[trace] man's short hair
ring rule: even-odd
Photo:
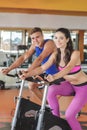
[[[32,33],[40,32],[42,35],[42,31],[41,28],[37,27],[33,28],[30,32],[30,35],[34,34]]]

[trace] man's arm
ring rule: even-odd
[[[2,69],[2,73],[5,74],[6,74],[12,70],[18,67],[23,64],[24,60],[25,61],[32,56],[35,50],[35,45],[33,43],[27,52],[26,52],[22,55],[13,63],[12,62],[12,66],[11,64],[8,68],[4,69]]]
[[[30,71],[39,66],[40,66],[42,61],[48,56],[53,53],[56,49],[55,43],[51,40],[47,41],[48,42],[44,45],[44,49],[42,53],[36,58],[32,64],[28,69],[28,71]]]
[[[25,79],[32,76],[40,75],[41,74],[46,70],[53,64],[54,64],[56,59],[55,58],[56,52],[52,53],[48,61],[42,65],[38,67],[37,67],[34,69],[25,73],[26,72],[22,73],[23,74],[18,76],[22,79]]]

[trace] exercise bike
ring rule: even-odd
[[[13,119],[11,125],[11,130],[71,130],[70,126],[69,125],[66,120],[59,117],[53,115],[50,108],[46,108],[46,100],[48,89],[50,83],[47,81],[43,79],[43,80],[36,79],[32,77],[30,77],[23,80],[22,80],[20,89],[19,94],[17,100],[16,108],[15,111]],[[25,81],[29,81],[37,83],[41,85],[44,85],[44,91],[43,95],[42,104],[41,106],[37,104],[34,103],[28,99],[26,99],[22,98],[22,93]],[[57,84],[59,84],[59,81],[57,80],[54,82]],[[29,118],[28,115],[26,118],[26,115],[27,111],[29,115],[30,114]],[[10,75],[8,74],[8,76],[12,76]]]

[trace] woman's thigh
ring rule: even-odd
[[[78,113],[87,102],[87,86],[82,86],[84,87],[75,87],[75,96],[74,96],[72,101],[69,106],[66,112],[66,114],[69,113],[70,115],[70,113],[74,116]],[[72,113],[71,111],[72,109]]]
[[[72,86],[69,82],[65,81],[63,82],[59,85],[54,85],[56,84],[49,86],[48,93],[49,95],[49,93],[55,95],[53,94],[57,95],[68,96],[73,94],[74,92],[74,90]]]

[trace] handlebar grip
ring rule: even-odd
[[[14,77],[18,77],[18,75],[14,74],[16,75],[10,74],[6,74],[7,76]]]
[[[51,84],[59,84],[64,81],[66,80],[64,78],[60,78],[55,80],[51,82],[49,83]]]
[[[29,77],[25,79],[25,80],[37,83],[40,82],[42,81],[37,78],[34,79],[33,77]]]
[[[40,74],[42,75],[38,75],[42,77],[44,81],[49,83],[50,85],[55,84],[59,85],[62,81],[66,81],[65,80],[64,78],[60,78],[55,80],[51,82],[48,82],[46,78],[44,78],[48,75],[46,74]],[[24,79],[31,82],[34,82],[37,83],[42,81],[37,77],[38,78],[31,77],[27,77],[29,78]],[[18,77],[18,74],[12,75],[14,74],[7,74],[7,76],[14,77]],[[19,71],[19,75],[22,75],[22,73],[23,72]]]

